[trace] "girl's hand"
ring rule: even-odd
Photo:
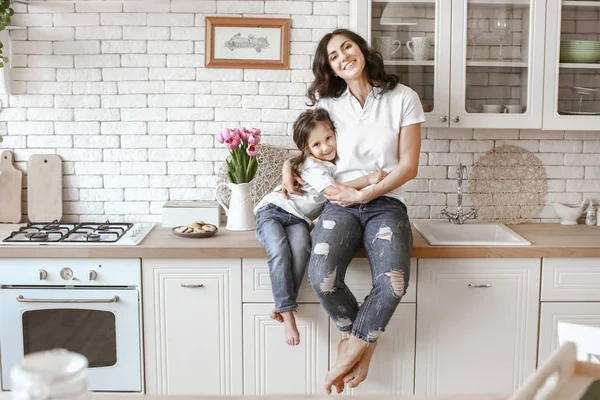
[[[389,173],[382,170],[379,170],[368,175],[368,180],[369,184],[376,184],[378,183],[386,177]]]
[[[325,194],[325,196],[331,203],[339,205],[343,207],[347,207],[358,204],[361,204],[363,200],[363,192],[349,187],[341,184],[334,184],[329,187],[337,192],[330,194]]]
[[[302,192],[299,188],[307,183],[301,178],[292,174],[290,165],[289,160],[286,160],[283,165],[282,170],[282,193],[285,198],[289,198],[287,193],[297,194],[301,196]]]

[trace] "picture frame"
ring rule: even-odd
[[[205,67],[210,68],[270,69],[289,69],[290,37],[290,19],[276,18],[217,17],[207,15],[206,20],[205,51]]]

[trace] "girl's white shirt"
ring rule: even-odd
[[[335,181],[341,183],[349,181],[379,170],[389,172],[397,166],[400,160],[398,143],[400,128],[404,126],[425,122],[425,117],[420,100],[416,92],[406,86],[399,84],[394,89],[382,94],[380,88],[374,88],[368,96],[363,107],[348,89],[338,98],[321,98],[317,106],[327,110],[336,128],[337,144],[337,149]],[[402,186],[384,195],[404,201]]]
[[[307,183],[301,187],[302,195],[289,194],[289,199],[286,199],[281,192],[281,185],[277,186],[274,191],[268,194],[254,207],[254,214],[262,207],[267,204],[273,204],[294,215],[305,220],[310,225],[312,225],[312,221],[319,216],[327,200],[322,192],[335,182],[333,177],[336,170],[336,165],[330,162],[320,160],[313,157],[309,157],[304,162],[300,168],[300,176]]]

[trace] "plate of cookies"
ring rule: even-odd
[[[217,233],[218,229],[215,225],[206,223],[202,221],[198,221],[187,225],[178,226],[171,229],[172,232],[177,236],[185,238],[204,238],[213,236]]]

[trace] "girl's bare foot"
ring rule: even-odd
[[[280,313],[276,312],[276,310],[274,307],[269,313],[269,317],[281,323],[283,323],[283,318]]]
[[[367,347],[367,343],[364,341],[352,335],[347,341],[347,343],[341,346],[341,352],[339,352],[335,365],[330,369],[326,375],[325,389],[329,395],[331,392],[331,386],[336,386],[336,390],[339,390],[340,386],[339,382],[343,377],[360,359]]]
[[[279,313],[283,320],[285,337],[285,340],[288,345],[295,346],[300,343],[300,337],[299,332],[297,328],[295,318],[292,311],[286,311],[286,312]]]
[[[374,343],[370,343],[362,355],[360,359],[344,377],[343,380],[350,388],[355,388],[367,378],[369,366],[376,346],[376,342]]]

